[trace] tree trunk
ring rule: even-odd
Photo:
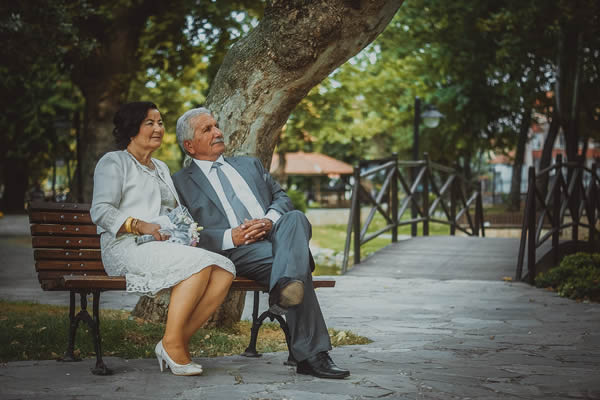
[[[582,47],[582,35],[580,31],[581,28],[576,19],[572,19],[567,25],[563,27],[559,41],[558,50],[557,77],[555,87],[556,108],[565,138],[567,158],[568,161],[576,161],[578,157],[578,149],[579,135],[577,123],[578,119],[580,104],[580,88],[582,61],[581,49]]]
[[[552,159],[552,152],[560,128],[560,124],[558,120],[558,116],[556,112],[552,113],[552,118],[544,143],[540,161],[540,170],[550,166]]]
[[[231,327],[236,323],[240,321],[245,303],[245,298],[246,292],[240,291],[230,291],[222,304],[209,319],[203,327]],[[170,301],[170,289],[165,289],[157,294],[156,297],[142,296],[139,300],[131,314],[132,316],[144,319],[152,322],[165,323],[167,318],[168,308]]]
[[[531,125],[531,107],[526,104],[525,110],[522,116],[521,126],[520,127],[516,152],[512,170],[511,185],[508,208],[509,211],[520,211],[521,195],[522,170],[524,161],[525,149],[528,137],[528,132]]]
[[[108,151],[115,150],[114,139],[112,135],[113,125],[113,117],[121,104],[129,88],[130,83],[139,65],[137,51],[141,34],[153,8],[143,4],[138,4],[138,6],[130,9],[115,10],[116,16],[112,24],[104,27],[109,34],[96,35],[95,37],[106,37],[89,57],[76,64],[80,67],[72,72],[73,79],[82,92],[85,99],[84,124],[81,141],[81,169],[78,173],[82,180],[81,194],[84,202],[91,202],[93,189],[93,174],[97,161]]]
[[[560,128],[560,124],[558,120],[558,116],[556,112],[553,112],[550,124],[543,146],[540,162],[539,170],[542,170],[550,166],[552,159],[552,151]],[[548,175],[544,174],[541,179],[537,180],[538,191],[542,194],[543,198],[546,196],[548,187]]]
[[[287,164],[286,157],[286,152],[283,148],[279,147],[278,150],[278,165],[276,169],[273,174],[274,178],[285,188],[287,188],[287,176],[285,172],[286,162]]]
[[[2,169],[3,175],[4,191],[2,199],[2,210],[6,213],[24,213],[25,198],[28,187],[29,175],[28,160],[12,159],[8,158],[4,160]]]
[[[267,167],[270,162],[278,133],[294,108],[307,93],[340,65],[356,54],[376,38],[388,24],[401,4],[403,0],[373,0],[368,2],[356,0],[309,1],[305,0],[273,1],[266,6],[263,20],[248,35],[235,43],[227,53],[211,87],[206,103],[217,118],[226,138],[229,154],[248,154],[259,157]]]

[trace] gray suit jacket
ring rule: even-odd
[[[200,233],[198,246],[211,251],[222,253],[222,244],[224,232],[230,228],[228,220],[222,205],[210,183],[204,174],[193,161],[188,167],[182,169],[173,175],[173,181],[180,198],[182,204],[187,207],[195,221],[204,228]],[[251,189],[259,202],[266,212],[272,208],[282,214],[293,210],[292,202],[280,185],[274,180],[258,159],[251,157],[241,156],[237,157],[225,157],[226,161],[239,172]]]

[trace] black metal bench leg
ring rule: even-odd
[[[96,366],[92,369],[92,373],[96,375],[111,375],[112,371],[106,367],[102,359],[102,351],[100,329],[99,303],[100,301],[100,289],[93,290],[93,320],[89,320],[88,323],[93,339],[96,356]]]
[[[64,355],[60,360],[67,362],[81,361],[82,360],[74,355],[74,346],[76,335],[77,328],[80,321],[80,319],[75,317],[75,291],[71,290],[70,293],[69,318],[69,328],[68,345]]]
[[[288,349],[288,360],[283,364],[291,366],[296,366],[297,362],[293,356],[291,350],[291,339],[288,325],[285,319],[281,316],[274,314],[267,310],[258,317],[259,301],[259,292],[255,290],[254,295],[252,318],[253,322],[251,330],[251,336],[249,345],[242,356],[251,357],[259,357],[263,355],[256,351],[256,346],[259,330],[266,318],[268,318],[272,321],[276,319],[283,331],[285,336]]]
[[[81,308],[80,312],[75,315],[75,291],[70,291],[70,302],[69,319],[70,323],[69,330],[68,348],[62,361],[80,361],[80,358],[74,356],[74,347],[77,329],[80,321],[84,321],[88,326],[91,334],[96,355],[96,363],[95,368],[92,368],[92,373],[96,375],[111,375],[112,371],[106,367],[102,359],[102,354],[100,330],[99,305],[100,295],[100,289],[92,290],[93,296],[93,319],[87,310],[87,294],[90,292],[86,290],[79,291]]]
[[[252,320],[251,336],[249,345],[245,351],[241,356],[250,357],[259,357],[263,355],[257,352],[256,347],[258,333],[264,319],[264,317],[259,320],[258,316],[259,302],[259,291],[254,291],[253,305]]]

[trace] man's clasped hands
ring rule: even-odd
[[[245,219],[243,224],[237,227],[232,229],[232,239],[235,246],[250,244],[265,239],[272,228],[273,224],[271,220],[267,218],[262,218],[260,219],[253,219],[251,220]]]

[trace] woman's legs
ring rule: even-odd
[[[186,364],[191,361],[187,353],[187,343],[189,339],[186,335],[186,326],[191,316],[194,312],[205,293],[212,274],[212,268],[208,267],[172,287],[165,331],[163,339],[163,346],[173,361],[179,364]]]
[[[227,294],[234,277],[231,273],[217,266],[211,266],[212,272],[206,289],[202,297],[193,311],[184,327],[184,331],[183,336],[187,345],[191,338],[202,326],[208,319],[213,314],[223,301]]]

